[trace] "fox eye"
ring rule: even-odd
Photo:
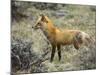
[[[40,24],[38,23],[37,23],[38,25]]]
[[[40,22],[37,24],[40,25]]]

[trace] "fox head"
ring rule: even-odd
[[[48,23],[48,22],[44,14],[40,14],[40,16],[39,16],[37,21],[36,22],[34,26],[32,26],[32,28],[37,29],[41,28],[43,25],[43,23]]]

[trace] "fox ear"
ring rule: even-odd
[[[42,16],[41,20],[44,22],[48,23],[47,19],[46,19],[44,14],[40,14],[41,18]]]

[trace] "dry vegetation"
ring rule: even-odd
[[[83,31],[87,33],[95,39],[95,37],[96,31],[95,33],[96,23],[95,21],[96,17],[96,10],[95,6],[79,5],[56,4],[44,3],[25,2],[13,1],[12,4],[12,15],[11,34],[11,70],[13,74],[16,73],[27,73],[48,72],[61,71],[76,70],[80,70],[95,69],[96,67],[96,51],[95,44],[92,44],[88,47],[82,47],[78,50],[74,49],[75,48],[71,45],[62,47],[61,52],[62,50],[62,58],[60,62],[58,60],[57,54],[56,54],[53,62],[51,63],[50,63],[51,45],[46,42],[46,38],[42,32],[41,30],[36,30],[32,29],[32,25],[34,25],[37,18],[38,14],[43,13],[48,16],[50,17],[56,27],[60,28],[73,29],[78,29]]]

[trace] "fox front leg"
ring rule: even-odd
[[[60,45],[57,45],[58,54],[59,60],[60,62],[61,58],[61,49],[60,51],[61,47]]]
[[[52,62],[55,54],[56,46],[54,45],[52,45],[52,49],[50,62]]]

